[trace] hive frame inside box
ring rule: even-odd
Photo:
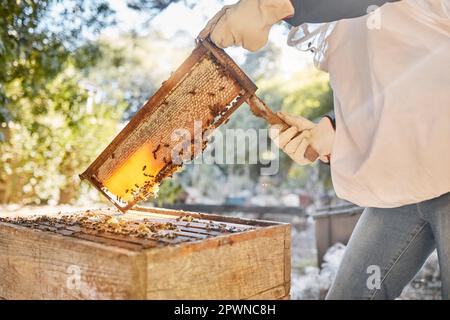
[[[81,179],[86,179],[122,212],[125,212],[135,206],[140,200],[132,200],[123,205],[109,193],[105,189],[97,176],[99,169],[108,159],[113,158],[114,152],[118,146],[128,138],[128,137],[143,121],[164,104],[166,97],[182,83],[186,76],[195,68],[197,63],[206,57],[213,57],[215,62],[223,68],[234,82],[240,89],[239,94],[229,101],[223,113],[214,122],[211,126],[211,129],[215,129],[227,120],[234,111],[244,102],[254,94],[257,89],[256,85],[250,79],[223,50],[218,48],[208,40],[204,40],[199,42],[193,52],[162,86],[135,115],[126,126],[87,169],[80,176]],[[161,175],[158,183],[173,173],[179,166],[170,163],[157,175]],[[192,154],[193,159],[197,154]]]
[[[147,217],[151,215],[159,215],[169,217],[178,217],[188,214],[197,219],[220,221],[229,224],[245,225],[253,227],[247,231],[221,235],[201,240],[160,247],[140,248],[117,246],[117,240],[106,239],[103,243],[91,238],[80,238],[3,222],[0,222],[0,271],[3,275],[0,281],[0,298],[9,299],[288,299],[290,291],[291,236],[289,224],[179,211],[164,209],[136,207],[125,216]],[[78,285],[69,281],[74,277],[79,280]]]

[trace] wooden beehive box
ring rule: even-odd
[[[290,226],[286,224],[160,209],[138,207],[125,215],[114,209],[95,210],[67,215],[59,214],[53,216],[12,217],[5,213],[0,214],[0,298],[7,299],[281,299],[289,296],[290,286]],[[151,224],[166,226],[155,233],[143,227],[144,223],[152,230]],[[106,219],[109,229],[102,229],[98,226]],[[122,225],[132,225],[134,231],[118,228]]]

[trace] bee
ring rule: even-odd
[[[196,89],[192,89],[194,90],[190,90],[188,93],[188,94],[195,95],[196,95]]]
[[[215,97],[215,93],[211,92],[208,92],[207,94],[212,97]]]
[[[152,152],[153,156],[155,160],[157,159],[156,154],[160,148],[161,146],[162,145],[158,145]]]
[[[225,88],[225,86],[221,86],[219,89],[219,91],[223,91]]]
[[[163,146],[167,148],[167,147],[171,146],[169,144],[165,143]]]
[[[147,166],[145,164],[142,169],[142,171],[145,171]]]
[[[208,107],[210,111],[211,116],[215,118],[216,117],[219,115],[220,115],[221,109],[220,111],[220,106],[218,105],[211,105],[213,106],[208,106]]]
[[[115,159],[115,155],[114,151],[111,155],[111,158],[114,159]]]
[[[193,221],[193,217],[189,215],[184,215],[186,216],[179,216],[176,220],[178,221],[191,222]]]

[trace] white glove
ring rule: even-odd
[[[208,23],[204,29],[199,33],[199,38],[203,39],[210,35],[211,40],[218,46],[224,48],[231,46],[241,46],[250,51],[256,51],[263,47],[267,42],[270,29],[273,25],[284,18],[294,14],[294,8],[290,0],[241,0],[233,5],[224,6]]]
[[[281,131],[282,125],[274,125],[270,127],[269,134],[275,145],[281,149],[287,154],[297,163],[301,165],[304,165],[312,163],[304,155],[308,146],[310,146],[319,153],[319,159],[327,163],[329,162],[329,156],[331,155],[335,132],[331,120],[327,117],[322,118],[317,125],[304,117],[290,115],[279,111],[277,115],[287,124],[291,126],[284,131]]]

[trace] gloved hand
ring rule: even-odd
[[[327,163],[331,154],[335,132],[331,120],[327,117],[323,118],[316,124],[303,117],[291,115],[281,112],[276,113],[286,124],[291,126],[287,129],[281,132],[282,125],[274,125],[270,127],[269,134],[275,145],[281,149],[293,159],[297,163],[301,165],[311,164],[310,160],[306,159],[304,155],[307,147],[310,146],[319,153],[319,159]]]
[[[231,46],[241,46],[250,51],[256,51],[263,47],[267,42],[270,29],[274,24],[283,19],[294,14],[294,8],[290,0],[241,0],[233,5],[224,6],[208,23],[204,29],[199,34],[199,39],[204,39],[209,35],[212,41],[218,46],[224,48]]]

